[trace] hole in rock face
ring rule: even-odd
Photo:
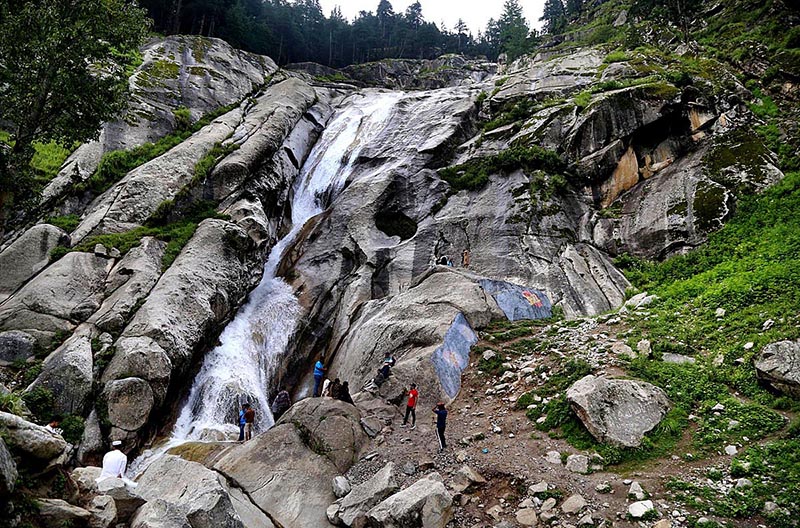
[[[403,241],[411,238],[417,233],[418,223],[403,213],[398,211],[381,211],[375,214],[375,223],[377,228],[388,236],[399,236]]]

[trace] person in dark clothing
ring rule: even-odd
[[[275,398],[271,406],[271,410],[273,414],[274,420],[277,421],[288,409],[291,405],[291,398],[288,392],[283,387],[278,393]]]
[[[255,411],[251,406],[247,405],[247,408],[244,413],[245,424],[245,428],[244,430],[245,436],[244,440],[247,441],[251,440],[253,432],[255,416]]]
[[[354,404],[353,400],[349,392],[349,385],[347,381],[344,381],[341,386],[339,393],[339,397],[338,399],[342,401],[350,404]]]
[[[329,393],[331,398],[335,399],[339,399],[340,394],[341,390],[341,383],[339,378],[335,378],[331,384],[329,388]]]
[[[411,425],[411,429],[415,429],[416,415],[415,411],[419,394],[416,388],[416,384],[412,383],[409,390],[406,411],[404,419],[401,427],[405,427],[407,424],[410,415],[412,419]]]
[[[446,447],[446,441],[444,436],[446,425],[447,411],[443,402],[439,402],[433,411],[436,416],[437,430],[437,435],[440,446],[439,452],[441,453]]]
[[[245,415],[246,410],[250,407],[248,403],[244,403],[238,415],[238,423],[240,431],[238,441],[244,441],[245,437],[245,426],[246,422]]]

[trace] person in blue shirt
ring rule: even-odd
[[[439,452],[441,453],[446,447],[446,441],[444,436],[446,425],[447,411],[443,402],[439,402],[433,411],[436,416],[437,428],[437,434],[440,447]]]
[[[327,369],[324,365],[324,356],[316,362],[314,369],[314,385],[313,396],[316,397],[320,396],[320,387],[325,373]]]
[[[238,415],[238,422],[240,431],[238,441],[242,442],[245,438],[245,423],[246,425],[245,413],[250,404],[244,403],[241,408]]]

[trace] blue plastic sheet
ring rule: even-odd
[[[434,351],[432,358],[433,363],[441,384],[448,397],[452,399],[458,394],[461,384],[461,373],[468,366],[470,349],[478,340],[477,336],[463,314],[459,313],[446,333],[443,344]]]
[[[498,305],[510,321],[540,319],[552,317],[552,305],[550,300],[542,291],[532,288],[528,288],[507,282],[484,279],[479,282],[484,291],[493,296]]]

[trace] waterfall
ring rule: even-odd
[[[292,230],[273,247],[265,266],[262,279],[220,337],[220,344],[207,354],[190,390],[189,396],[177,419],[170,444],[188,440],[223,440],[238,432],[236,417],[242,401],[250,402],[257,414],[256,433],[265,430],[274,423],[269,407],[268,395],[273,388],[273,377],[298,322],[300,307],[291,287],[275,274],[285,249],[293,242],[305,223],[324,209],[343,187],[363,147],[380,134],[402,94],[391,92],[366,92],[351,96],[334,116],[313,149],[296,180],[291,208]]]

